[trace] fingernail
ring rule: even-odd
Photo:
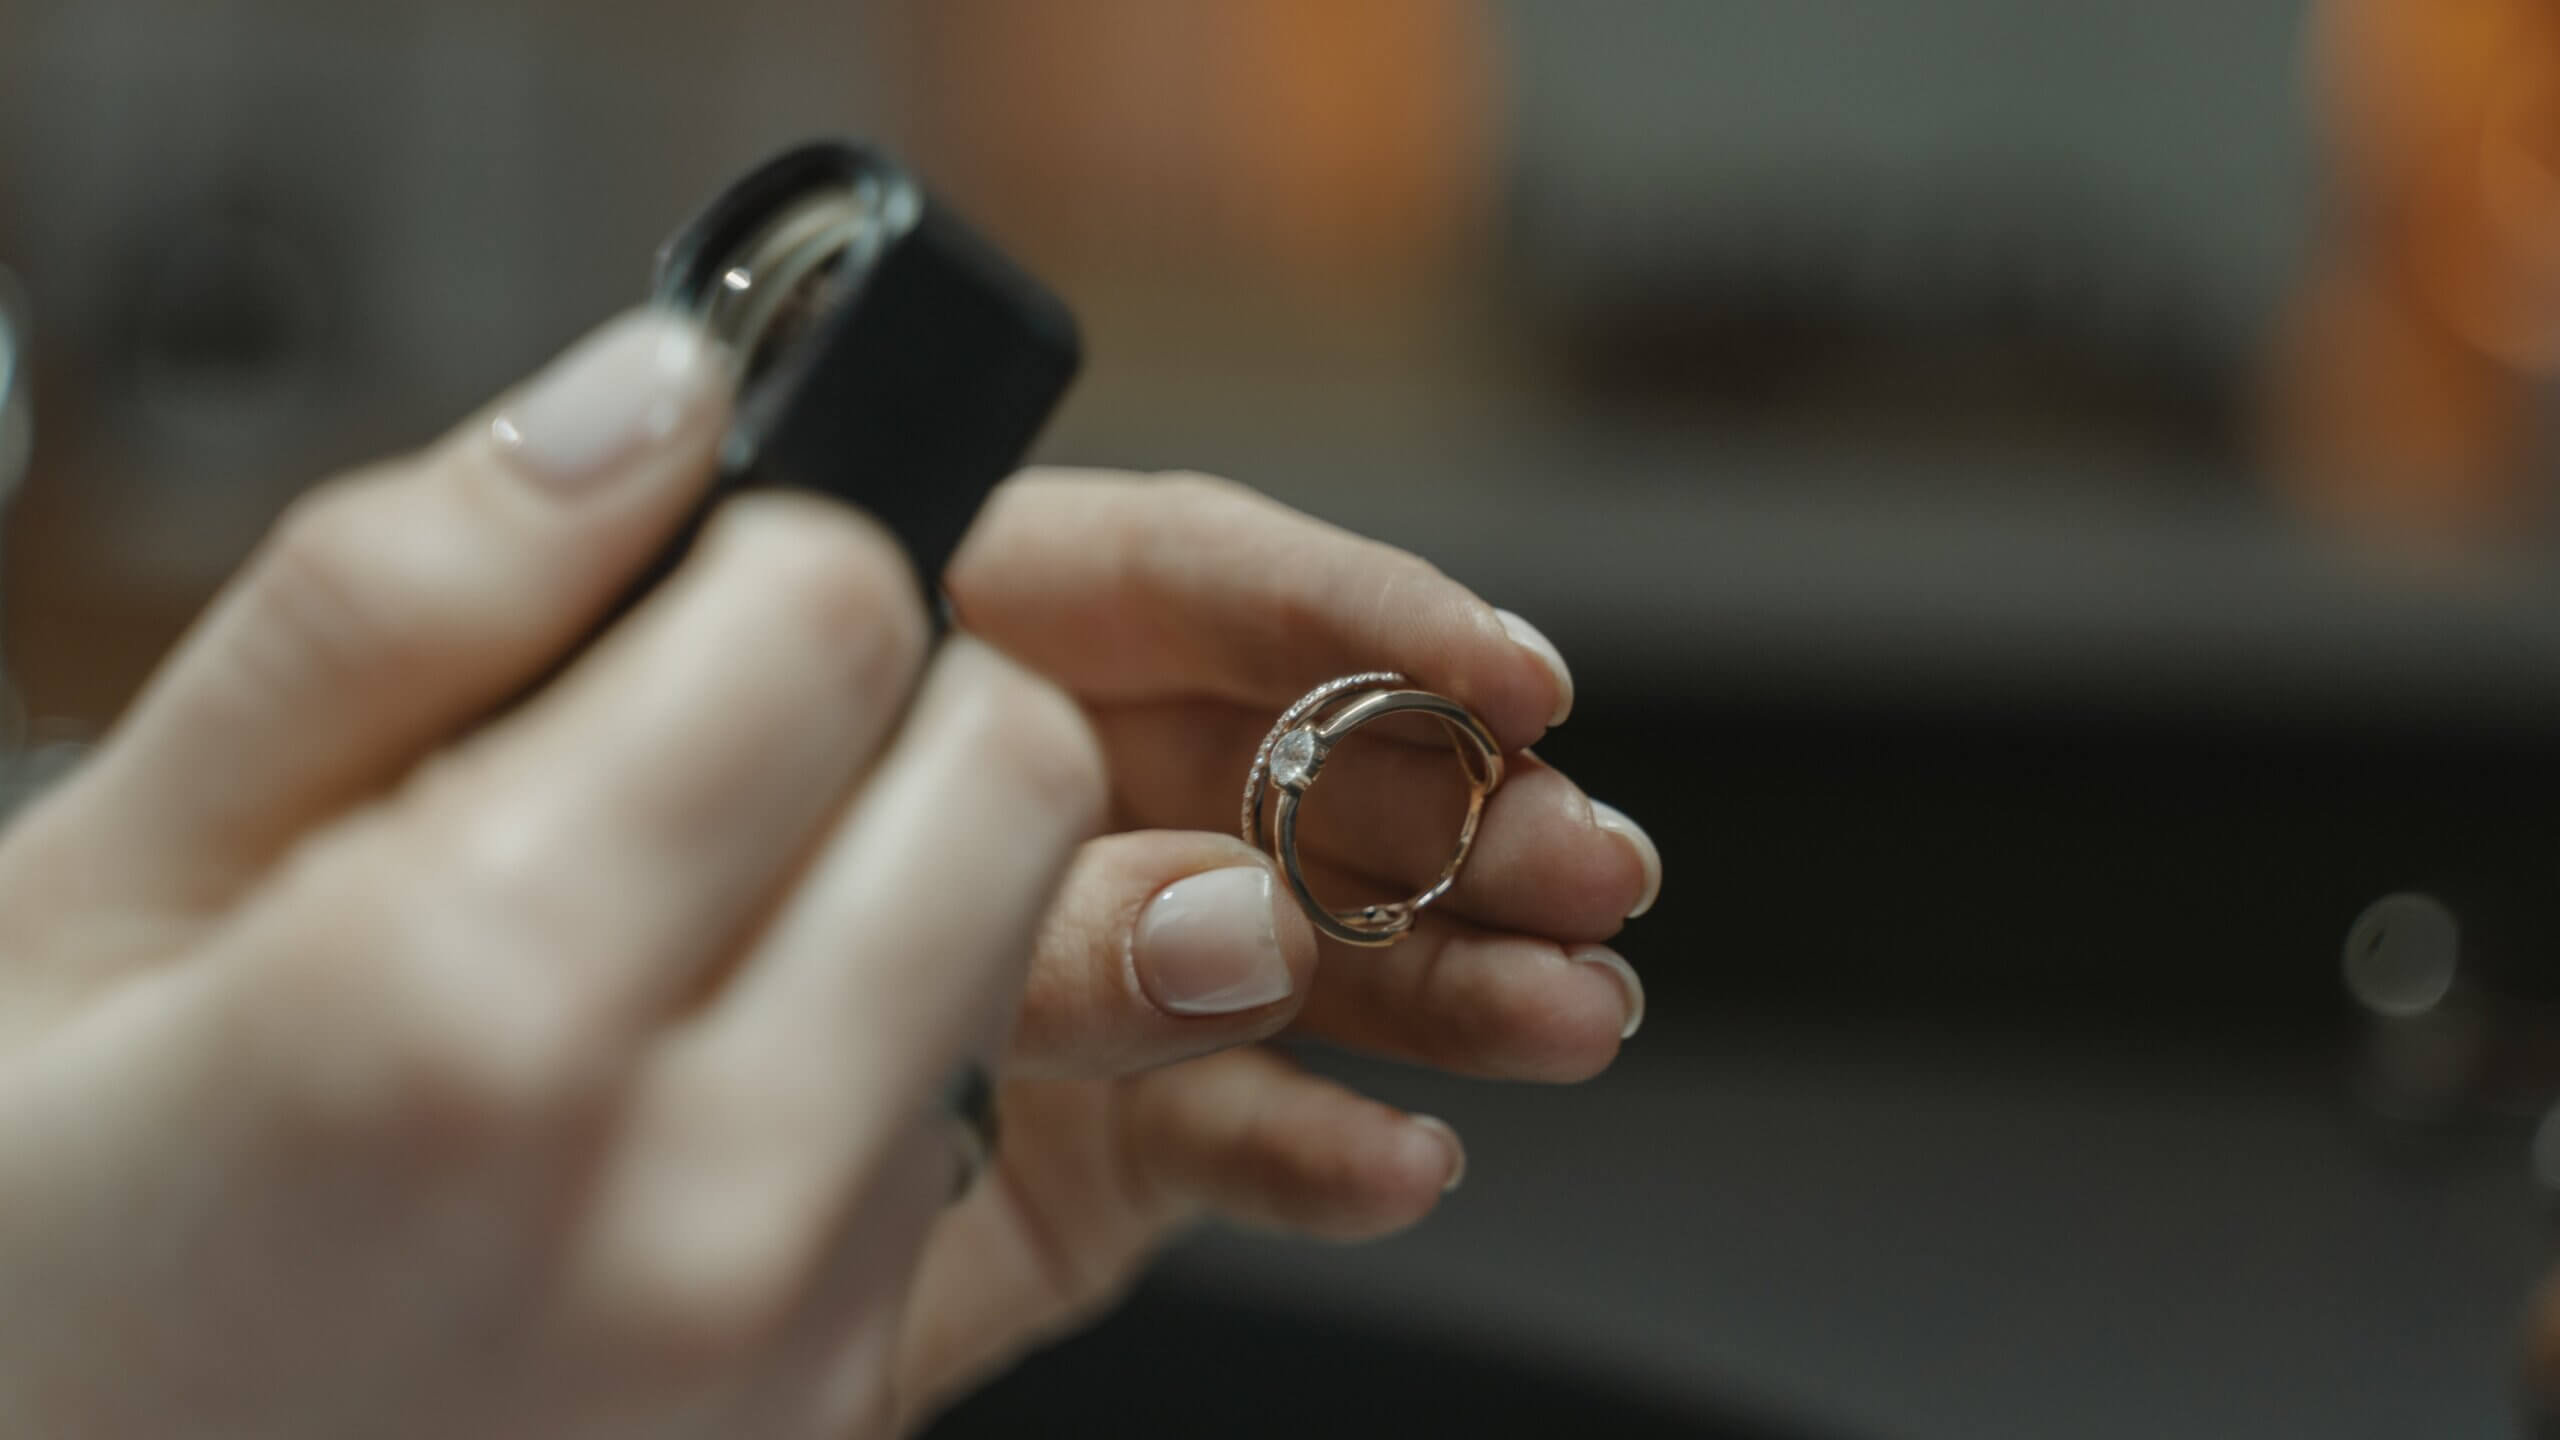
[[[1417,1129],[1427,1132],[1446,1153],[1447,1177],[1440,1188],[1443,1194],[1456,1190],[1463,1181],[1467,1166],[1465,1150],[1459,1136],[1449,1124],[1434,1116],[1415,1114],[1408,1118]]]
[[[1278,937],[1274,877],[1267,868],[1242,866],[1199,873],[1165,888],[1149,904],[1133,934],[1132,959],[1143,989],[1158,1007],[1177,1016],[1227,1015],[1277,1002],[1292,993],[1293,980]]]
[[[1646,1011],[1646,994],[1641,980],[1629,962],[1612,950],[1601,946],[1584,946],[1572,951],[1570,958],[1577,963],[1591,965],[1606,970],[1616,978],[1624,994],[1625,1017],[1620,1036],[1622,1040],[1633,1037],[1642,1025]]]
[[[1551,727],[1563,723],[1570,714],[1574,699],[1574,685],[1570,672],[1557,648],[1536,628],[1520,616],[1506,610],[1496,609],[1495,614],[1514,642],[1537,658],[1550,671],[1557,693],[1556,705],[1548,723]]]
[[[1623,812],[1602,802],[1590,801],[1594,823],[1600,828],[1621,837],[1632,846],[1642,865],[1644,880],[1641,896],[1628,913],[1628,918],[1641,917],[1653,907],[1658,898],[1662,882],[1662,862],[1657,848],[1643,829]]]
[[[633,455],[668,440],[727,381],[714,347],[681,317],[646,310],[614,320],[555,360],[491,425],[492,439],[538,483],[563,495],[600,488]]]

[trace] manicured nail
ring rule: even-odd
[[[1224,1015],[1268,1005],[1288,997],[1294,984],[1278,935],[1277,889],[1272,872],[1258,865],[1201,872],[1167,887],[1149,903],[1132,936],[1132,960],[1143,989],[1159,1009],[1182,1016]]]
[[[1619,983],[1624,995],[1625,1017],[1620,1036],[1622,1040],[1632,1038],[1642,1025],[1646,1011],[1646,996],[1642,981],[1633,968],[1621,955],[1605,947],[1591,945],[1580,947],[1571,952],[1570,958],[1577,963],[1591,965],[1609,972]]]
[[[1562,724],[1570,714],[1574,700],[1574,685],[1570,672],[1557,648],[1536,628],[1520,616],[1506,610],[1496,609],[1497,617],[1514,642],[1537,658],[1550,671],[1557,694],[1556,705],[1548,723],[1552,726]]]
[[[1600,828],[1621,837],[1633,848],[1642,865],[1644,880],[1641,897],[1628,912],[1628,918],[1640,917],[1648,912],[1657,901],[1662,883],[1662,863],[1658,850],[1645,831],[1623,812],[1594,799],[1591,804],[1594,823]]]
[[[660,311],[641,311],[609,323],[554,361],[491,425],[493,439],[534,481],[563,495],[601,488],[635,455],[668,440],[728,382],[715,348],[682,318]]]
[[[1428,1132],[1447,1154],[1447,1177],[1440,1188],[1444,1194],[1456,1190],[1463,1181],[1467,1166],[1465,1148],[1452,1126],[1434,1116],[1415,1114],[1408,1117],[1415,1128]]]

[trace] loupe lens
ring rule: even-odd
[[[824,188],[791,203],[714,268],[713,276],[690,299],[690,307],[709,333],[727,345],[750,380],[767,371],[809,324],[850,291],[881,244],[882,232],[876,185]]]
[[[920,580],[931,587],[985,496],[1019,463],[1074,376],[1080,353],[1073,317],[1056,297],[930,198],[918,179],[881,151],[853,142],[822,140],[780,153],[727,187],[661,247],[653,290],[657,303],[691,314],[730,354],[739,379],[738,401],[721,452],[721,489],[769,486],[814,490],[865,510],[904,541]]]

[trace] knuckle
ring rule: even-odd
[[[260,620],[306,664],[330,674],[404,663],[417,635],[407,607],[384,593],[395,572],[387,564],[397,557],[400,538],[385,500],[386,483],[376,479],[332,481],[297,498],[279,521],[263,557],[250,577],[250,601]]]
[[[312,1138],[341,1147],[398,1146],[411,1163],[472,1159],[539,1133],[552,1134],[602,1100],[607,1067],[598,1028],[583,1021],[523,937],[530,932],[509,893],[462,882],[386,834],[360,836],[298,866],[279,896],[288,915],[257,956],[250,1005],[260,1031],[252,1043],[278,1075],[285,1105]]]
[[[1182,535],[1215,535],[1231,531],[1259,534],[1273,516],[1287,513],[1284,507],[1250,486],[1227,478],[1196,471],[1165,471],[1127,492],[1128,501],[1143,515],[1152,516],[1151,528]]]
[[[1171,470],[1157,473],[1154,484],[1169,494],[1175,503],[1215,508],[1269,503],[1266,498],[1250,487],[1228,478],[1194,470]]]
[[[831,1384],[833,1407],[820,1418],[824,1433],[849,1437],[893,1436],[908,1433],[921,1425],[904,1423],[904,1398],[892,1383],[887,1356],[875,1350],[857,1353],[849,1369],[840,1369]]]
[[[777,1324],[772,1315],[777,1308],[739,1283],[673,1275],[662,1265],[654,1268],[658,1278],[631,1281],[631,1291],[611,1325],[610,1342],[619,1359],[680,1389],[717,1376],[754,1351]]]
[[[1540,941],[1535,962],[1491,965],[1483,981],[1481,1029],[1475,1038],[1478,1055],[1508,1056],[1510,1067],[1530,1079],[1565,1082],[1583,1079],[1605,1068],[1614,1054],[1614,1033],[1595,1034],[1580,1020],[1575,1006],[1547,982],[1555,965],[1570,963],[1558,946],[1551,955]],[[1610,1042],[1595,1049],[1591,1041],[1602,1038]],[[1523,961],[1533,952],[1516,952]]]
[[[812,1257],[748,1233],[748,1226],[703,1222],[658,1231],[644,1251],[626,1256],[616,1264],[601,1324],[605,1340],[619,1360],[679,1389],[690,1388],[735,1370],[740,1363],[766,1351],[791,1329]]]
[[[866,670],[909,673],[926,649],[928,628],[919,587],[904,553],[885,531],[842,507],[799,496],[755,496],[724,507],[719,522],[722,557],[751,579],[759,595],[778,612],[778,619],[826,656],[855,657]]]
[[[1029,801],[1083,833],[1098,829],[1108,797],[1107,769],[1101,742],[1084,713],[1063,691],[1028,673],[1007,665],[994,676],[983,704],[973,709],[978,725],[970,740],[983,751],[998,758],[1024,790]]]
[[[1515,966],[1495,970],[1485,978],[1482,1002],[1488,1029],[1496,1035],[1515,1044],[1524,1038],[1538,1036],[1553,1020],[1553,1004],[1538,981],[1545,967]]]

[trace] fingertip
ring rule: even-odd
[[[1531,936],[1488,935],[1452,940],[1446,959],[1482,966],[1487,995],[1474,1058],[1507,1077],[1538,1083],[1571,1084],[1592,1079],[1613,1064],[1630,1021],[1630,999],[1623,978],[1605,965],[1585,963],[1553,941]]]
[[[1598,828],[1615,836],[1623,842],[1638,863],[1641,877],[1636,900],[1625,912],[1627,919],[1639,918],[1649,912],[1658,900],[1662,886],[1663,868],[1659,850],[1641,826],[1615,807],[1593,799],[1590,803],[1593,822]]]
[[[1648,840],[1619,812],[1592,799],[1570,779],[1525,751],[1514,775],[1491,801],[1478,851],[1461,877],[1462,901],[1473,918],[1504,928],[1569,941],[1602,942],[1620,933],[1629,919],[1649,908],[1659,883],[1660,863]]]
[[[1642,1026],[1646,1012],[1646,993],[1641,979],[1630,963],[1615,951],[1603,946],[1585,945],[1570,951],[1570,958],[1578,964],[1593,967],[1610,976],[1622,992],[1624,1019],[1617,1038],[1622,1042],[1633,1037]]]
[[[1408,1117],[1408,1125],[1427,1142],[1428,1153],[1418,1163],[1426,1174],[1438,1173],[1437,1192],[1445,1195],[1459,1188],[1466,1174],[1467,1159],[1463,1141],[1452,1126],[1436,1116],[1416,1113]],[[1408,1141],[1408,1148],[1418,1148]]]
[[[1513,644],[1531,660],[1542,674],[1552,694],[1544,727],[1552,728],[1565,722],[1573,708],[1575,697],[1574,681],[1561,652],[1543,633],[1523,617],[1512,611],[1497,608],[1493,613]]]
[[[1363,1102],[1370,1113],[1371,1134],[1367,1143],[1351,1149],[1348,1127],[1335,1139],[1356,1157],[1350,1173],[1337,1184],[1337,1199],[1325,1206],[1309,1206],[1299,1221],[1312,1233],[1335,1242],[1357,1243],[1385,1238],[1425,1220],[1465,1178],[1465,1147],[1452,1126],[1435,1116],[1405,1113],[1377,1102]]]
[[[1443,656],[1438,666],[1424,665],[1409,670],[1429,688],[1437,688],[1466,704],[1484,722],[1507,755],[1525,751],[1568,714],[1572,704],[1572,680],[1558,651],[1534,626],[1516,614],[1490,606],[1453,586],[1450,601],[1465,618],[1466,633],[1454,639],[1444,636],[1435,647]]]
[[[1294,1021],[1313,986],[1319,951],[1315,936],[1267,857],[1234,837],[1200,831],[1158,830],[1113,834],[1084,845],[1043,925],[1015,1041],[1013,1061],[1053,1074],[1117,1074],[1193,1058],[1263,1039]]]
[[[1147,902],[1131,932],[1130,957],[1145,995],[1167,1015],[1189,1018],[1235,1015],[1277,1004],[1300,992],[1306,968],[1312,968],[1312,940],[1304,946],[1308,966],[1295,965],[1289,952],[1290,922],[1305,926],[1269,866],[1257,862],[1200,871],[1166,885]]]
[[[576,498],[600,491],[641,469],[632,462],[651,451],[666,448],[707,455],[729,411],[732,378],[723,350],[683,316],[653,308],[625,313],[587,335],[504,401],[484,426],[466,427],[465,434],[483,439],[504,467],[556,498]]]

